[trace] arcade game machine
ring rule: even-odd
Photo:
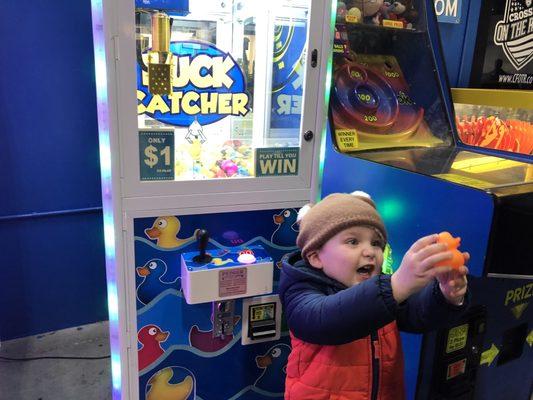
[[[208,0],[202,1],[172,0],[92,0],[102,179],[112,358],[113,399],[266,399],[283,397],[286,361],[290,349],[287,329],[282,328],[280,303],[276,294],[281,257],[295,249],[297,210],[314,196],[319,159],[320,137],[325,126],[325,89],[328,55],[322,57],[322,28],[331,29],[331,5],[318,0]]]
[[[517,160],[531,163],[533,159],[533,65],[533,6],[531,2],[509,0],[505,1],[488,1],[481,5],[476,29],[470,29],[475,33],[475,38],[465,37],[465,47],[476,48],[470,71],[469,88],[452,89],[458,141],[464,146],[486,155],[506,158],[509,164]],[[531,281],[520,279],[509,280],[499,279],[482,279],[477,292],[478,302],[484,304],[489,311],[485,336],[485,351],[482,355],[480,368],[477,379],[477,398],[531,398],[533,375],[531,371],[532,315],[527,310],[533,287]],[[527,220],[512,222],[513,229],[523,231],[519,224],[527,224]],[[498,379],[511,382],[507,388],[494,384]],[[505,214],[499,217],[508,224],[515,218]],[[518,253],[524,255],[524,249]],[[467,24],[472,24],[470,17]]]
[[[421,336],[402,334],[405,355],[408,399],[529,399],[532,391],[533,335],[533,312],[528,305],[533,293],[533,259],[531,251],[533,232],[533,167],[530,157],[517,158],[507,153],[482,151],[457,135],[454,110],[449,105],[450,92],[440,66],[441,54],[437,25],[432,1],[414,1],[348,0],[338,2],[333,52],[333,69],[329,108],[329,124],[322,181],[322,196],[335,192],[367,191],[374,198],[386,224],[390,237],[387,262],[393,270],[399,266],[403,255],[415,240],[428,234],[447,231],[461,238],[461,249],[471,253],[469,282],[473,297],[473,306],[463,320],[445,330]],[[509,115],[512,137],[500,138],[501,125],[492,125],[483,140],[500,144],[506,139],[506,149],[527,151],[527,140],[517,141],[525,125],[515,120],[523,115],[531,115],[530,101]],[[459,134],[463,133],[461,112],[457,111]]]

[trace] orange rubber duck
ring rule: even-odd
[[[442,261],[435,264],[435,266],[439,267],[444,266],[450,266],[454,269],[458,269],[465,264],[465,260],[463,254],[458,250],[461,240],[459,236],[455,238],[448,232],[445,231],[438,234],[437,243],[446,243],[448,247],[448,250],[452,252],[452,258],[447,260]]]

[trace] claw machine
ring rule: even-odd
[[[102,180],[114,399],[254,399],[283,398],[286,359],[291,348],[286,328],[282,326],[281,307],[276,293],[281,257],[296,249],[296,209],[309,202],[316,192],[325,109],[329,52],[321,36],[330,36],[331,3],[315,0],[273,0],[265,3],[248,0],[207,0],[203,2],[182,0],[92,0],[92,4]]]

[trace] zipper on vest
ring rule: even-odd
[[[371,334],[371,340],[372,362],[372,381],[371,396],[371,400],[377,400],[379,388],[379,362],[380,364],[379,358],[378,349],[376,348],[378,344],[378,337],[377,332],[372,331]]]

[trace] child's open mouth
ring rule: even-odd
[[[366,278],[370,277],[374,267],[373,265],[364,265],[366,266],[359,267],[357,270],[357,274],[363,277],[367,277]]]

